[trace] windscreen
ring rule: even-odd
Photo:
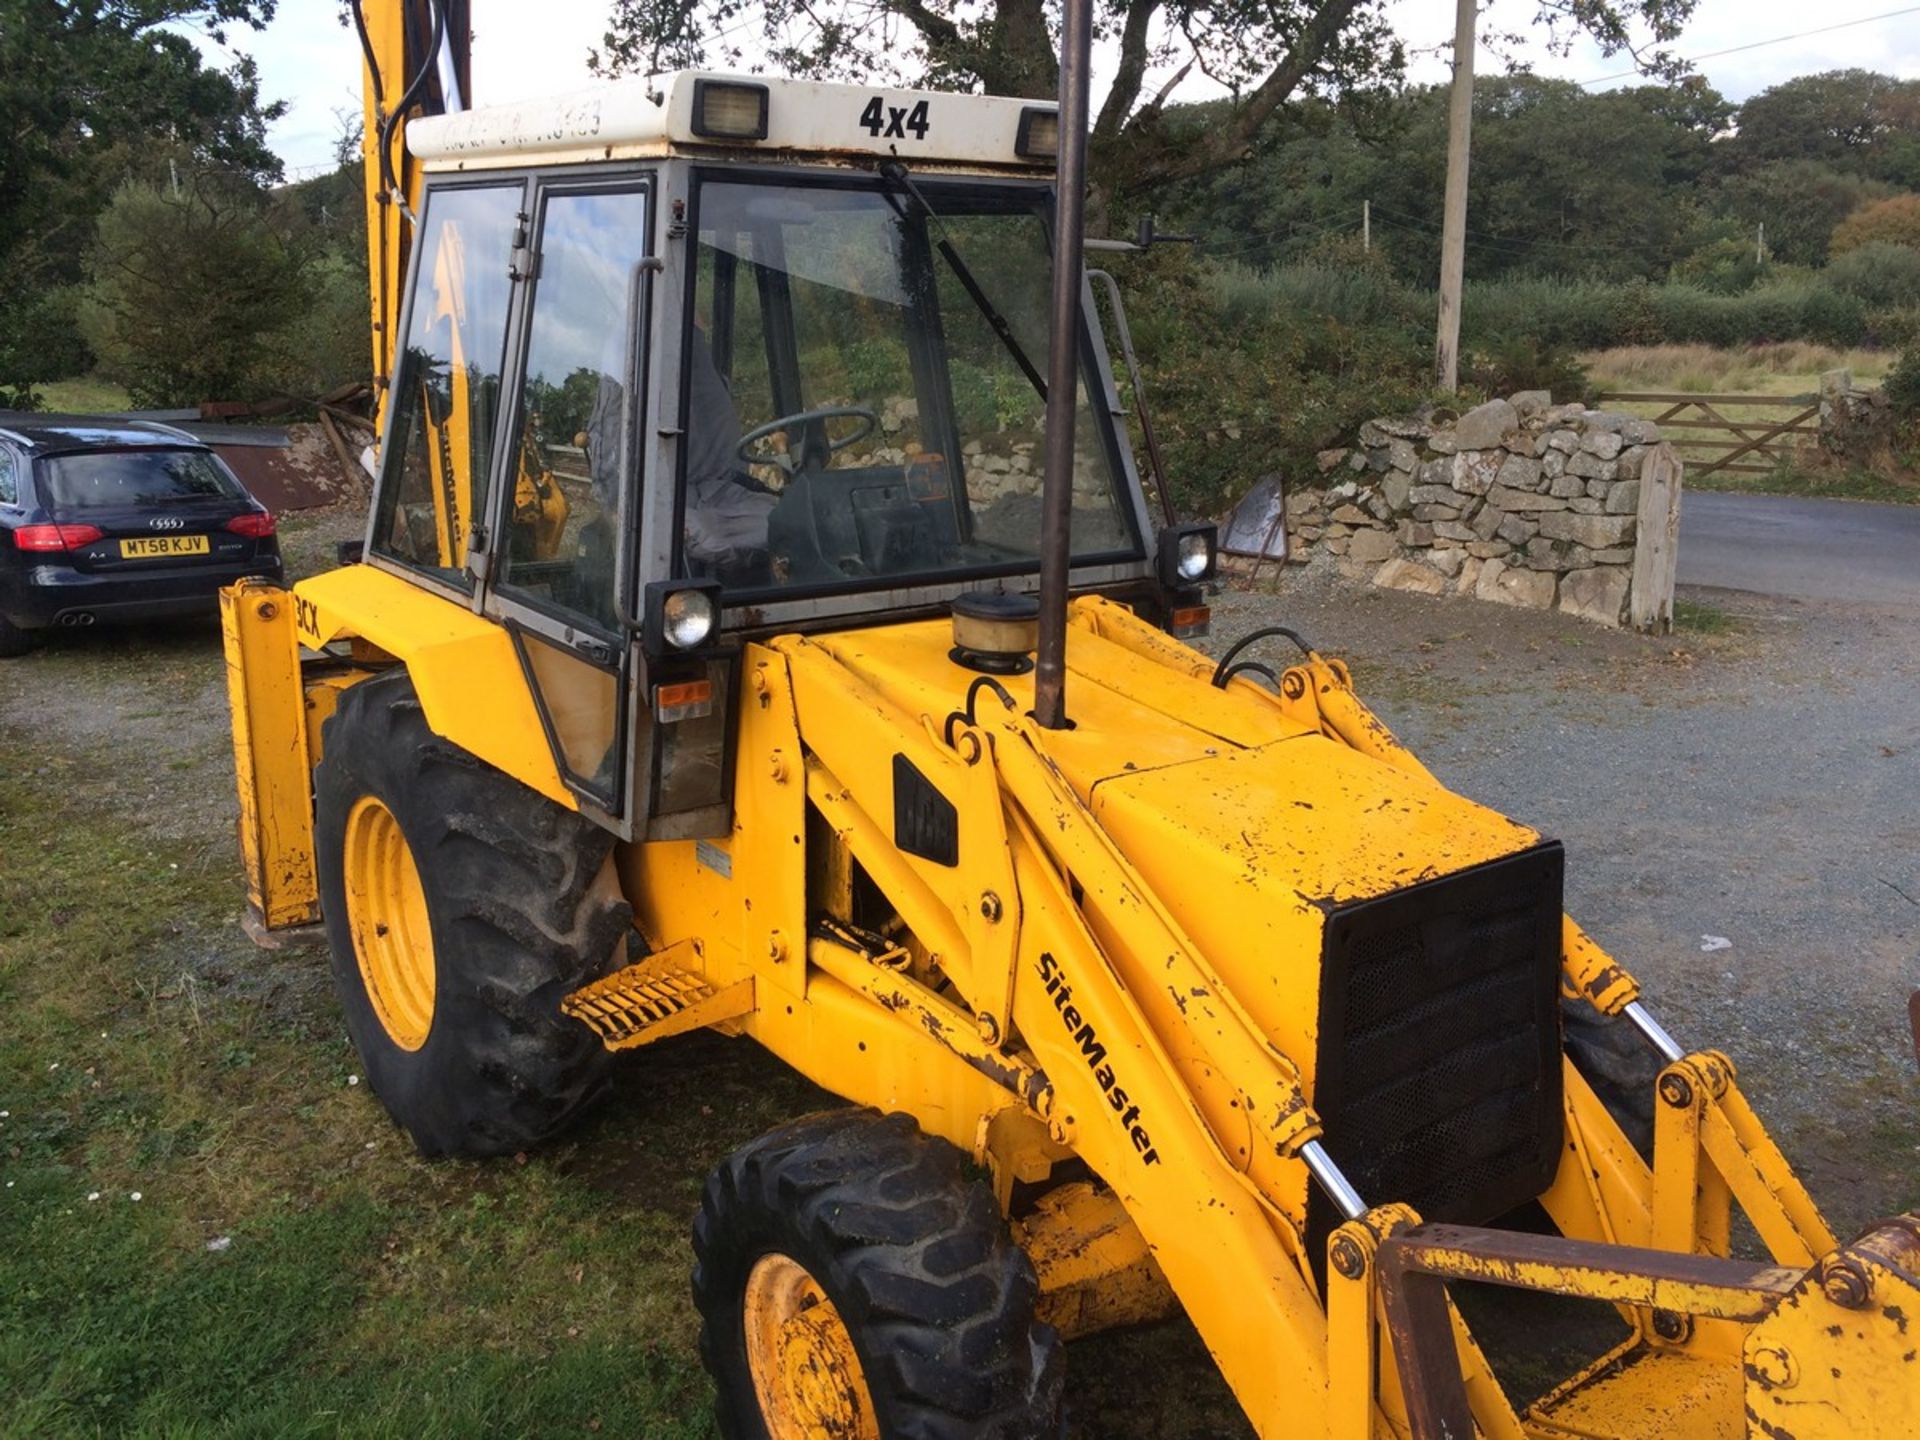
[[[142,449],[136,450],[93,452],[54,456],[42,461],[42,488],[46,502],[54,511],[128,509],[213,499],[238,499],[245,492],[223,463],[206,451]]]
[[[742,592],[847,589],[1032,569],[1039,554],[1050,286],[1049,195],[1043,188],[920,183],[875,176],[853,184],[710,180],[698,190],[699,245],[688,348],[688,413],[683,453],[683,568]],[[1077,337],[1082,359],[1072,496],[1075,558],[1128,558],[1139,553],[1112,416],[1087,400],[1094,353],[1090,332]]]

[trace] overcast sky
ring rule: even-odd
[[[352,32],[338,24],[332,0],[282,0],[279,17],[262,34],[230,36],[231,42],[253,53],[260,67],[266,98],[287,100],[290,112],[270,132],[271,143],[296,179],[326,168],[340,127],[334,112],[359,112],[359,56]],[[489,103],[559,92],[590,82],[585,56],[606,28],[607,0],[545,0],[536,8],[501,0],[474,0],[474,100]],[[1736,101],[1793,75],[1857,66],[1920,79],[1920,6],[1905,14],[1701,61],[1699,68],[1718,89]],[[1909,8],[1894,0],[1840,0],[1813,7],[1802,0],[1703,0],[1677,50],[1690,58]],[[1435,51],[1451,40],[1453,7],[1444,0],[1389,0],[1398,31],[1418,53],[1412,69],[1415,80],[1440,81],[1448,74],[1448,57]],[[1602,59],[1596,47],[1582,40],[1565,57],[1548,52],[1541,35],[1521,52],[1539,73],[1581,81],[1597,80],[1629,68],[1630,58]],[[1482,36],[1498,31],[1531,31],[1532,0],[1494,0],[1482,17]],[[1209,89],[1192,80],[1175,94],[1180,98],[1205,98]],[[202,42],[213,59],[227,58],[208,42]],[[1095,105],[1105,83],[1096,77]]]

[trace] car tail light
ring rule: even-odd
[[[244,513],[228,521],[225,528],[234,533],[250,538],[262,538],[274,535],[276,531],[276,519],[270,511]]]
[[[13,532],[16,547],[22,551],[43,552],[58,552],[76,550],[104,538],[104,532],[92,525],[78,524],[34,524],[20,527]]]

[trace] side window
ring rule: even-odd
[[[0,504],[16,504],[18,500],[18,489],[14,459],[11,454],[4,449],[0,449]]]
[[[635,357],[627,323],[637,304],[648,237],[646,191],[552,194],[545,200],[522,391],[509,466],[508,539],[503,551],[502,589],[564,609],[611,631],[618,623],[615,589],[620,506],[632,487],[623,455],[623,433]]]
[[[525,190],[516,184],[431,193],[417,242],[411,315],[396,374],[388,425],[391,438],[372,537],[373,551],[437,573],[445,580],[464,586],[469,532],[481,515],[493,443],[511,287],[509,272],[515,224]]]

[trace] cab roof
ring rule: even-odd
[[[429,172],[659,157],[666,155],[801,157],[843,161],[897,158],[919,168],[1046,175],[1055,167],[1051,139],[1057,108],[1054,102],[684,70],[657,76],[625,78],[563,95],[420,119],[406,127],[406,144]],[[752,125],[754,93],[759,96],[758,126]]]
[[[76,450],[139,447],[207,449],[204,442],[185,431],[156,422],[105,417],[0,411],[0,438],[7,439],[37,455]]]

